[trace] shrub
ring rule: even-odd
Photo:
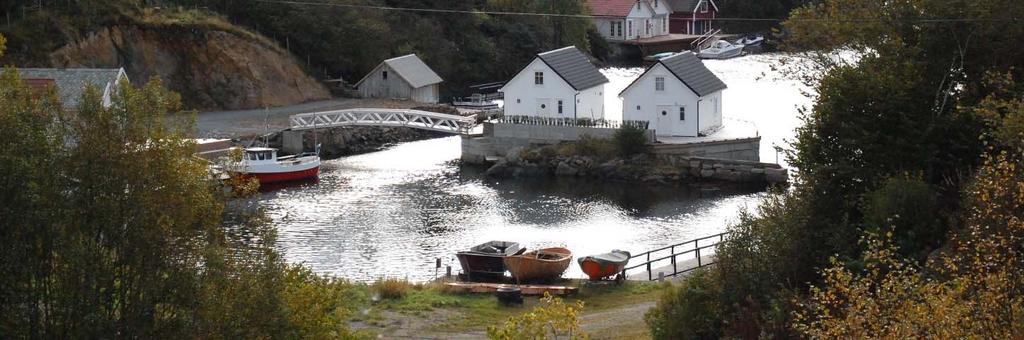
[[[386,278],[385,279],[381,279],[374,283],[374,290],[379,294],[381,298],[390,299],[399,299],[405,296],[407,292],[412,286],[406,279]]]
[[[575,143],[575,151],[578,156],[587,156],[602,160],[614,158],[615,154],[615,146],[610,140],[595,138],[585,134],[580,140]]]
[[[614,135],[613,140],[618,152],[620,156],[627,157],[632,155],[645,153],[649,151],[648,141],[646,137],[646,130],[633,124],[623,124]]]
[[[903,254],[921,259],[932,249],[938,246],[945,238],[947,228],[937,218],[939,212],[936,194],[928,184],[917,178],[906,178],[894,177],[885,181],[881,187],[865,195],[863,208],[865,224],[869,230],[893,232],[896,244]]]
[[[589,339],[588,335],[580,331],[579,322],[579,314],[583,311],[584,301],[578,301],[574,304],[565,304],[561,299],[552,297],[549,293],[545,293],[540,305],[529,312],[509,318],[502,326],[488,326],[487,334],[490,339],[510,340],[515,339],[559,339],[563,338],[572,339]]]
[[[677,339],[716,338],[720,337],[723,309],[720,303],[721,299],[721,291],[717,284],[714,269],[710,270],[701,269],[696,271],[679,285],[666,290],[656,306],[648,312],[644,317],[654,339]]]

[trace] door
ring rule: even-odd
[[[673,134],[674,117],[673,113],[676,111],[675,106],[658,106],[656,114],[657,118],[657,122],[655,126],[657,136],[672,136]]]
[[[537,98],[536,112],[538,116],[548,116],[551,111],[551,98]]]

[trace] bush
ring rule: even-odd
[[[406,280],[394,278],[385,278],[374,283],[374,290],[379,294],[381,298],[388,299],[399,299],[405,296],[407,292],[413,285]]]
[[[885,181],[880,188],[866,194],[863,203],[864,221],[868,230],[891,232],[894,234],[894,240],[903,255],[922,259],[945,239],[947,228],[937,217],[939,212],[936,194],[928,184],[917,178],[903,178],[895,177]]]
[[[610,140],[595,138],[585,134],[580,140],[575,143],[575,151],[577,156],[587,156],[602,160],[614,158],[615,154],[615,146]]]
[[[666,290],[656,306],[645,314],[644,319],[649,328],[654,339],[699,339],[719,338],[722,322],[721,291],[714,277],[715,273],[714,269],[709,270],[701,269],[696,271],[679,285]]]
[[[649,149],[648,141],[646,135],[646,130],[633,124],[623,124],[614,135],[613,140],[618,152],[620,156],[626,157],[637,154],[647,153]]]
[[[529,312],[509,318],[502,326],[488,326],[487,334],[490,339],[510,340],[515,339],[589,339],[588,335],[580,331],[579,322],[579,316],[583,309],[584,301],[578,301],[574,304],[565,304],[561,299],[552,297],[549,293],[545,293],[540,305]]]

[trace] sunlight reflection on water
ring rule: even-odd
[[[704,197],[700,190],[683,187],[656,187],[619,183],[599,183],[570,179],[495,180],[484,177],[477,168],[459,168],[460,138],[453,137],[401,144],[385,151],[326,161],[319,182],[264,193],[260,200],[278,227],[280,247],[289,261],[305,263],[318,272],[364,282],[381,277],[398,277],[418,281],[433,279],[435,257],[459,272],[455,252],[489,240],[510,240],[530,248],[555,245],[569,247],[576,256],[607,252],[613,248],[639,252],[689,239],[718,233],[736,221],[741,208],[754,209],[761,194],[746,192],[721,192]],[[756,55],[721,61],[708,61],[706,65],[729,85],[723,100],[725,117],[752,121],[758,125],[762,139],[762,161],[775,162],[774,146],[793,136],[793,130],[799,123],[796,106],[809,103],[800,93],[803,88],[797,81],[773,79],[769,63],[779,58],[774,55]],[[615,96],[643,71],[639,68],[601,70],[612,80],[606,89],[609,114],[621,112],[621,101]],[[574,262],[567,276],[582,276]]]

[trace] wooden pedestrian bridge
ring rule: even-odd
[[[346,126],[363,126],[404,127],[460,134],[467,134],[476,124],[476,118],[472,116],[463,116],[418,110],[406,109],[356,108],[351,109],[316,112],[292,115],[289,119],[292,130],[306,130]]]

